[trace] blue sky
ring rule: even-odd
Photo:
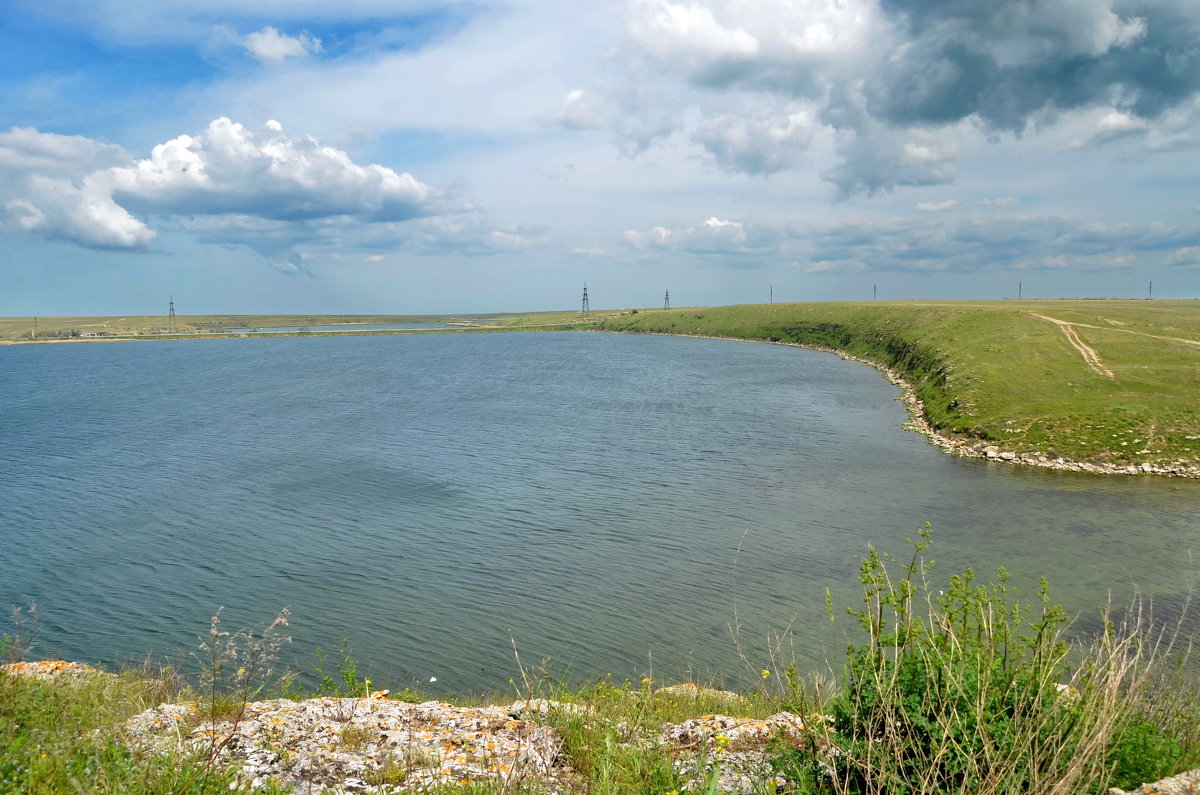
[[[673,305],[717,305],[775,300],[861,300],[877,285],[882,298],[1003,298],[1088,296],[1142,297],[1153,280],[1155,297],[1200,298],[1200,4],[1189,0],[517,0],[511,2],[140,0],[8,0],[0,33],[0,315],[157,314],[172,295],[180,313],[259,312],[451,313],[575,308],[584,281],[596,307],[655,306],[669,288]]]

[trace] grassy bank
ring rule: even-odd
[[[0,341],[23,342],[53,342],[77,340],[211,336],[230,333],[231,329],[255,329],[270,333],[273,328],[307,327],[314,336],[323,332],[310,330],[315,326],[392,325],[416,323],[444,323],[457,330],[515,330],[529,328],[565,327],[581,323],[588,324],[617,313],[598,311],[585,316],[577,312],[502,313],[438,315],[178,315],[172,324],[166,316],[100,316],[14,317],[0,318]],[[339,330],[338,334],[355,332]],[[361,333],[389,333],[377,331]]]
[[[711,308],[642,311],[608,319],[598,326],[608,330],[730,337],[792,343],[834,349],[894,369],[911,384],[929,423],[943,434],[992,443],[1005,450],[1114,465],[1197,466],[1200,453],[1200,301],[1061,301],[828,303],[754,305]]]
[[[948,578],[934,577],[926,530],[900,562],[871,549],[860,565],[861,602],[846,614],[829,605],[830,618],[844,623],[849,645],[844,666],[808,677],[782,656],[754,675],[760,686],[739,693],[645,679],[564,682],[517,665],[511,693],[410,706],[423,696],[408,689],[390,696],[359,676],[357,662],[346,652],[327,660],[307,692],[271,670],[286,628],[285,612],[265,630],[225,632],[215,617],[191,672],[148,667],[114,674],[54,664],[42,679],[21,668],[0,668],[0,792],[185,792],[284,791],[306,781],[333,793],[371,785],[379,791],[656,793],[723,792],[865,795],[869,793],[1104,793],[1109,786],[1132,787],[1200,766],[1200,690],[1181,673],[1180,642],[1136,605],[1085,642],[1065,641],[1066,617],[1044,587],[1029,599],[1018,598],[1003,568],[987,583],[968,570]],[[25,650],[28,622],[0,642],[13,658]]]

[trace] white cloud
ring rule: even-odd
[[[583,89],[575,88],[568,91],[560,109],[550,120],[551,124],[569,130],[581,130],[598,129],[605,126],[604,109],[602,100],[593,94]]]
[[[759,42],[753,35],[738,27],[728,26],[717,20],[712,10],[699,3],[673,3],[666,0],[632,0],[633,17],[630,26],[630,35],[640,46],[659,60],[696,71],[701,77],[706,72],[718,70],[724,66],[751,59],[759,54]]]
[[[692,136],[692,140],[702,145],[716,160],[721,167],[729,171],[753,174],[768,174],[801,166],[820,125],[806,109],[789,113],[755,117],[742,114],[730,114],[704,120]]]
[[[183,135],[153,148],[151,157],[128,167],[110,169],[105,175],[117,200],[152,213],[195,214],[242,214],[285,221],[349,215],[367,221],[395,221],[433,213],[434,191],[408,174],[375,164],[360,167],[345,152],[322,144],[310,136],[288,136],[278,122],[270,121],[256,132],[226,118],[219,118],[197,137]]]
[[[998,198],[981,200],[979,203],[984,206],[1003,208],[1008,208],[1018,204],[1019,200],[1014,197],[1000,197]]]
[[[289,36],[270,26],[266,26],[261,31],[249,34],[241,40],[242,46],[262,63],[279,64],[288,58],[301,57],[321,51],[322,47],[321,41],[303,32],[295,36]]]
[[[122,148],[81,137],[43,133],[33,128],[12,128],[8,133],[0,133],[0,225],[7,231],[66,241],[93,248],[132,249],[147,247],[156,234],[115,202],[103,181],[95,179],[96,169],[130,161],[130,157]]]
[[[385,260],[384,256],[380,254],[374,254],[376,255],[371,255],[366,258],[366,261],[372,263],[379,263]]]
[[[700,255],[714,254],[746,253],[761,247],[761,241],[751,239],[743,222],[720,219],[714,216],[697,226],[673,230],[659,225],[644,232],[626,230],[621,237],[627,244],[638,250],[659,249],[670,250],[677,249]]]
[[[1200,245],[1179,248],[1170,254],[1165,261],[1168,265],[1187,267],[1200,267]]]
[[[941,212],[950,210],[956,208],[959,204],[958,200],[951,199],[938,202],[932,202],[934,201],[919,203],[916,205],[916,209],[922,212]]]
[[[1093,122],[1093,128],[1088,136],[1074,139],[1069,145],[1070,149],[1079,150],[1100,145],[1121,139],[1145,133],[1151,125],[1145,120],[1116,109],[1110,109],[1102,114]]]
[[[568,249],[566,255],[574,257],[602,257],[607,256],[607,252],[603,249],[598,247],[582,248],[577,248]]]
[[[824,260],[813,262],[804,269],[808,272],[822,274],[852,273],[866,271],[866,264],[860,260],[850,259],[851,260],[833,261]]]

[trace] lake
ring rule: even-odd
[[[1030,601],[1041,575],[1087,630],[1110,595],[1120,603],[1139,588],[1165,620],[1178,617],[1197,568],[1188,551],[1200,549],[1200,482],[1059,472],[950,457],[907,429],[898,391],[874,369],[821,352],[731,341],[589,333],[520,333],[227,339],[0,347],[0,603],[38,603],[45,623],[34,656],[118,664],[152,653],[184,660],[220,605],[228,628],[267,622],[284,605],[292,608],[290,662],[311,670],[314,647],[336,648],[344,632],[373,680],[396,688],[437,677],[437,687],[462,692],[503,687],[517,675],[513,643],[527,666],[549,659],[560,676],[741,676],[768,663],[768,637],[792,627],[791,651],[806,668],[837,661],[854,629],[844,607],[856,605],[858,560],[870,543],[904,558],[906,543],[927,520],[935,529],[935,579],[971,565],[987,576],[1003,563]],[[840,617],[831,625],[824,606],[828,587]]]

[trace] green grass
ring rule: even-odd
[[[790,342],[836,349],[895,369],[908,380],[923,403],[927,421],[944,433],[987,442],[1018,453],[1039,453],[1078,461],[1126,465],[1147,462],[1158,466],[1195,465],[1200,461],[1200,346],[1166,339],[1172,337],[1200,342],[1200,301],[1163,301],[1072,300],[1062,301],[827,303],[754,305],[698,309],[646,310],[609,319],[599,325],[608,330],[685,334]],[[1058,326],[1031,313],[1071,322],[1083,343],[1094,349],[1116,378],[1107,378],[1091,369]]]

